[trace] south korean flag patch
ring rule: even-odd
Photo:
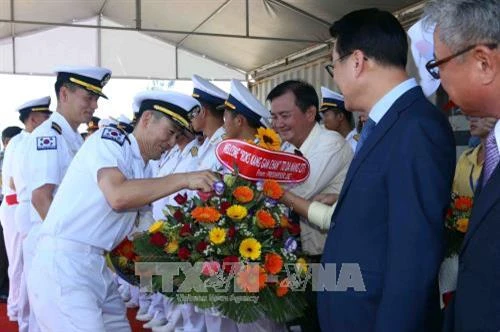
[[[124,134],[119,130],[115,128],[111,127],[107,127],[103,130],[101,138],[111,140],[117,143],[121,146],[122,146],[126,139],[127,138],[125,134]]]
[[[55,136],[44,136],[40,137],[37,137],[37,150],[57,150],[57,137]]]

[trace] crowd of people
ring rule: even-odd
[[[19,324],[19,331],[130,331],[125,308],[138,307],[137,318],[154,331],[267,331],[271,330],[334,331],[494,331],[500,330],[500,244],[498,240],[500,213],[500,95],[500,4],[498,0],[429,0],[420,24],[434,33],[434,58],[425,64],[426,69],[469,118],[471,134],[480,138],[480,145],[464,152],[456,163],[454,136],[446,115],[428,100],[419,85],[407,73],[408,35],[392,13],[376,9],[363,9],[348,13],[329,27],[334,41],[328,71],[341,93],[322,87],[320,100],[312,84],[294,79],[277,84],[267,96],[270,110],[238,81],[232,79],[229,93],[194,74],[192,96],[170,91],[145,91],[135,96],[132,108],[133,118],[99,119],[93,117],[98,98],[107,98],[103,90],[112,73],[101,67],[58,67],[55,88],[58,103],[52,113],[50,97],[27,101],[17,109],[24,129],[7,128],[1,137],[6,147],[3,158],[1,219],[9,265],[8,317]],[[300,249],[310,263],[334,264],[357,263],[365,290],[321,291],[306,290],[308,306],[305,316],[284,326],[265,319],[249,324],[234,323],[212,308],[201,309],[189,304],[177,304],[160,293],[148,294],[115,275],[109,268],[104,255],[125,239],[148,229],[155,220],[164,218],[164,206],[178,204],[173,197],[179,193],[196,196],[196,191],[210,192],[224,167],[214,154],[218,143],[228,138],[253,141],[259,127],[274,129],[283,141],[281,150],[307,158],[311,172],[306,181],[288,189],[280,201],[289,207],[291,222],[300,225]],[[452,192],[475,198],[457,268],[454,296],[443,311],[440,307],[439,270],[445,256],[444,221]],[[352,112],[358,112],[363,126],[357,130]],[[81,124],[89,125],[85,138],[76,130]]]

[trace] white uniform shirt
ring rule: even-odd
[[[162,176],[177,173],[189,172],[194,170],[197,166],[197,160],[199,148],[199,144],[197,139],[194,139],[186,145],[181,152],[179,148],[178,162],[175,167],[171,169],[169,173],[162,174]],[[165,218],[163,211],[166,205],[178,205],[173,198],[178,194],[187,194],[189,199],[194,193],[193,191],[184,190],[153,202],[153,216],[156,220]]]
[[[31,219],[31,192],[28,185],[29,176],[29,172],[27,163],[28,147],[30,143],[30,133],[23,131],[21,139],[13,155],[13,164],[17,166],[13,168],[13,177],[19,204],[16,209],[15,222],[16,230],[22,234],[27,234],[33,225]]]
[[[56,186],[54,193],[55,195],[72,160],[83,143],[83,139],[78,132],[73,130],[65,118],[56,111],[48,119],[33,131],[29,137],[26,162],[29,176],[28,185],[30,194],[36,189],[46,184],[52,184]],[[40,222],[41,218],[34,207],[32,206],[31,222]]]
[[[12,175],[14,182],[16,188],[17,198],[19,202],[23,202],[30,201],[31,197],[31,193],[28,189],[28,183],[29,175],[27,165],[27,151],[30,140],[30,133],[23,130],[19,136],[21,136],[17,147],[13,154],[12,162],[15,166],[13,169]]]
[[[345,139],[350,145],[354,154],[355,150],[356,151],[357,144],[359,137],[358,133],[356,129],[353,129],[345,138]]]
[[[2,193],[4,197],[8,195],[16,194],[16,191],[10,187],[10,181],[13,175],[14,170],[20,166],[15,164],[14,158],[15,152],[18,148],[20,143],[23,141],[26,136],[27,132],[24,130],[17,135],[11,138],[8,145],[5,149],[2,167]]]
[[[151,170],[149,163],[145,163],[140,153],[139,146],[133,134],[126,136],[112,126],[100,129],[87,140],[75,157],[52,203],[51,208],[41,228],[40,234],[79,242],[105,250],[113,250],[133,229],[139,210],[132,210],[124,212],[116,212],[110,206],[98,185],[97,181],[98,171],[104,168],[118,168],[127,179],[151,178]]]
[[[218,144],[224,139],[225,135],[225,131],[223,127],[221,127],[209,138],[205,139],[204,143],[200,147],[198,153],[198,166],[195,170],[205,170],[220,171],[224,168],[217,158],[215,151]]]
[[[158,164],[158,169],[154,174],[155,177],[160,177],[165,176],[171,174],[174,168],[176,167],[180,160],[181,151],[178,145],[175,145],[169,152],[169,153],[162,158]]]
[[[300,151],[309,162],[310,166],[310,174],[307,180],[290,190],[295,194],[306,199],[310,199],[314,196],[321,193],[340,193],[348,169],[353,156],[353,153],[350,146],[339,133],[321,128],[319,124],[316,124],[300,148]],[[327,231],[321,231],[319,227],[302,218],[301,221],[301,237],[302,247],[305,252],[311,255],[317,255],[322,254],[327,234]],[[293,145],[287,145],[287,150],[293,153]]]

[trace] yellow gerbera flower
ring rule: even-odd
[[[469,220],[468,218],[462,218],[457,220],[456,225],[457,230],[458,230],[463,233],[466,233],[468,228]]]
[[[255,239],[253,238],[247,238],[242,241],[239,247],[239,251],[241,256],[245,258],[250,258],[248,259],[256,260],[260,258],[261,252],[261,243]]]
[[[296,268],[298,272],[303,274],[307,272],[308,270],[308,266],[306,260],[303,258],[298,258],[296,262]]]
[[[269,150],[275,151],[279,151],[281,146],[281,140],[279,136],[273,129],[269,128],[258,127],[256,137],[257,138],[259,142],[259,146]]]
[[[149,233],[152,234],[159,232],[162,228],[164,223],[162,220],[158,220],[149,227]]]
[[[169,254],[172,254],[178,251],[179,245],[177,240],[172,240],[164,247],[164,251]]]
[[[240,220],[246,217],[248,213],[247,208],[241,205],[233,205],[227,209],[226,214],[226,215],[232,219],[239,220]]]
[[[222,228],[218,227],[214,227],[216,228],[211,229],[209,233],[209,238],[211,242],[217,245],[225,242],[226,235],[226,231]]]

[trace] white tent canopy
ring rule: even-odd
[[[399,17],[403,22],[409,18],[404,16],[405,9],[422,3],[414,0],[354,0],[348,1],[330,0],[118,0],[0,0],[0,73],[51,74],[54,67],[63,64],[101,65],[111,69],[115,77],[171,79],[188,79],[195,73],[211,79],[245,79],[246,75],[299,51],[324,46],[329,37],[328,29],[331,23],[349,11],[367,7],[377,7],[394,12],[404,13]]]

